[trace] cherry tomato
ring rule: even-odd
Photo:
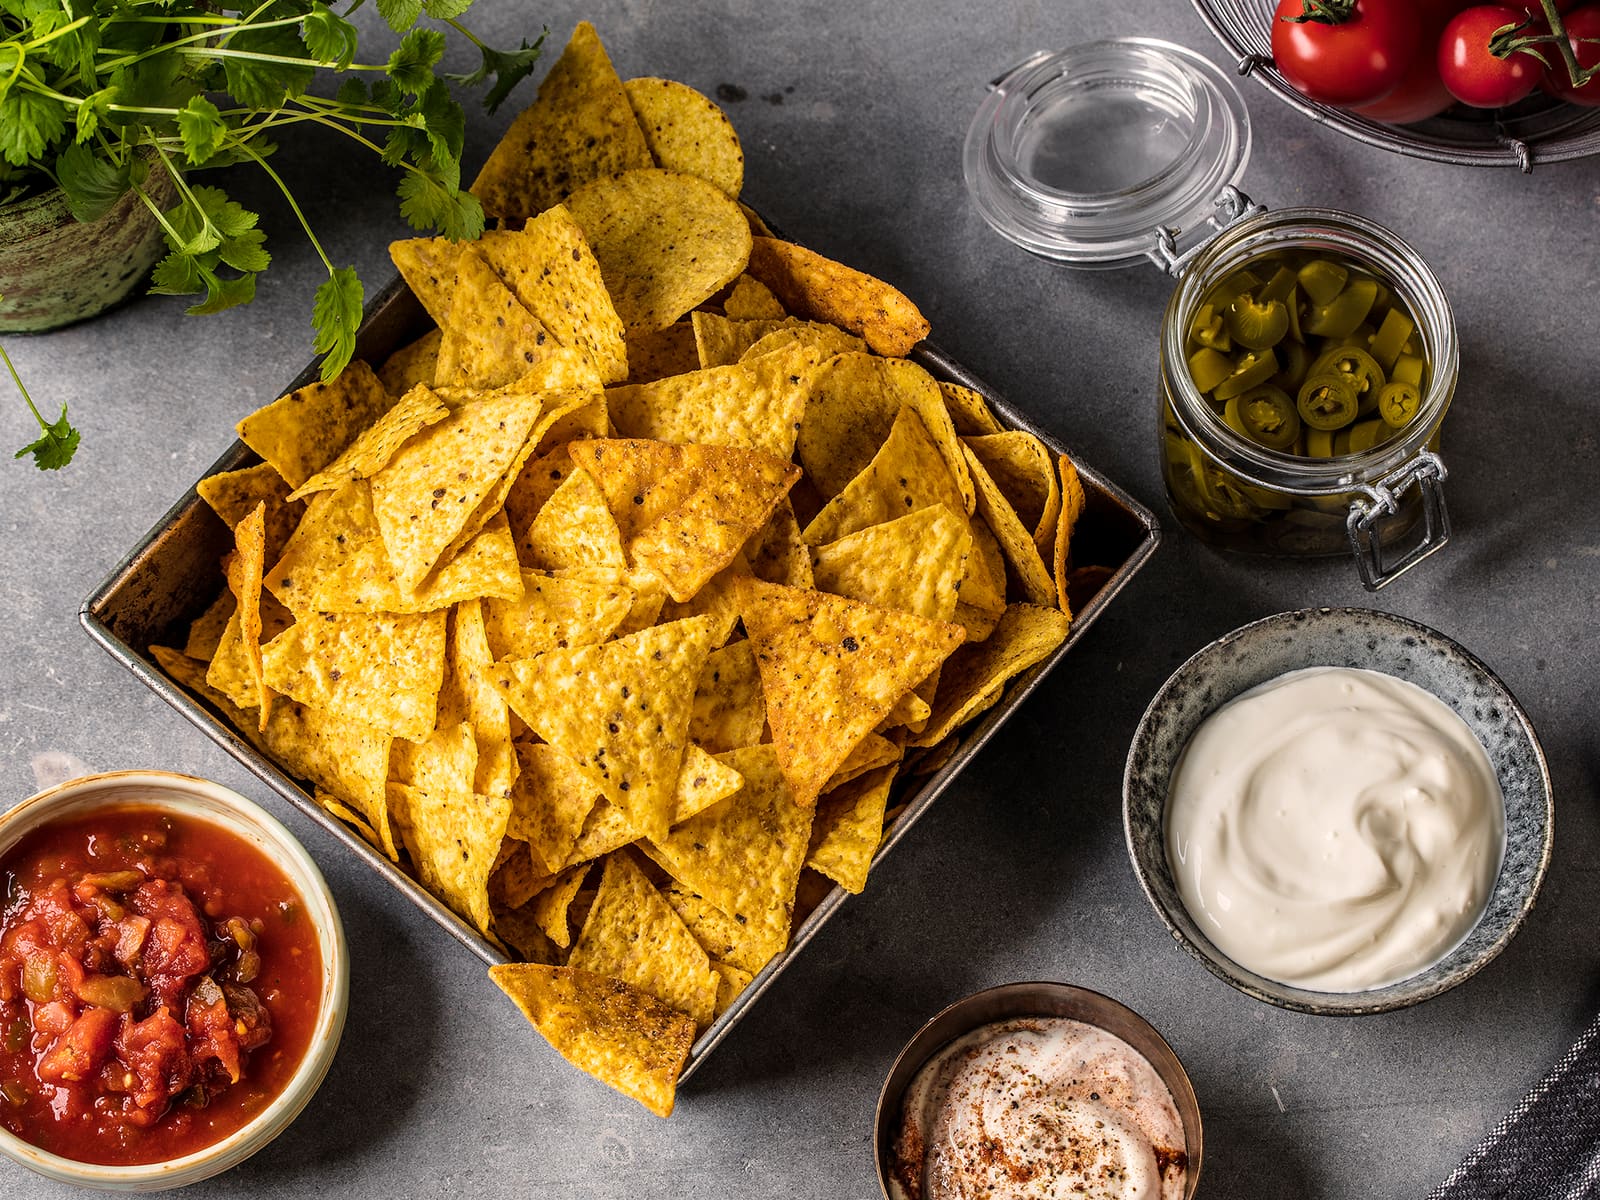
[[[1455,99],[1440,79],[1437,64],[1437,45],[1445,27],[1458,12],[1472,5],[1473,0],[1418,0],[1416,7],[1419,26],[1419,40],[1409,66],[1399,85],[1387,96],[1372,104],[1358,107],[1354,111],[1375,121],[1396,124],[1408,124],[1437,115],[1455,103]]]
[[[1373,104],[1394,90],[1403,80],[1419,43],[1419,20],[1409,0],[1352,0],[1349,18],[1335,25],[1316,20],[1296,21],[1304,13],[1308,0],[1278,0],[1272,24],[1271,44],[1275,66],[1290,84],[1313,100],[1346,107]],[[1338,0],[1327,0],[1335,8]]]
[[[1446,27],[1438,45],[1437,67],[1440,77],[1451,93],[1463,103],[1473,107],[1494,108],[1515,103],[1530,94],[1539,81],[1544,69],[1543,64],[1531,55],[1517,52],[1501,60],[1489,52],[1489,42],[1494,33],[1503,26],[1520,23],[1527,16],[1521,9],[1507,5],[1490,4],[1471,7],[1454,17]]]
[[[1564,23],[1580,67],[1587,69],[1600,63],[1600,40],[1587,40],[1600,38],[1600,4],[1591,4],[1564,15]],[[1546,88],[1565,101],[1587,106],[1600,106],[1600,77],[1593,78],[1580,88],[1574,88],[1566,65],[1553,46],[1544,51],[1552,64],[1545,77]]]

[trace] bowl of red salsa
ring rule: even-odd
[[[316,865],[282,824],[243,796],[210,781],[162,772],[122,772],[73,780],[26,800],[0,818],[0,1152],[42,1175],[83,1186],[132,1191],[183,1186],[230,1168],[265,1146],[299,1115],[327,1073],[343,1029],[348,989],[348,956],[338,912]]]

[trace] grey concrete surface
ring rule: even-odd
[[[566,1067],[525,1025],[469,955],[114,665],[76,626],[77,604],[229,442],[235,420],[274,395],[310,357],[309,304],[320,266],[263,180],[238,172],[227,184],[262,207],[277,260],[250,309],[191,320],[172,299],[147,298],[81,328],[6,342],[44,408],[69,402],[85,437],[77,464],[49,478],[20,463],[0,465],[0,795],[14,804],[65,757],[96,769],[159,767],[211,776],[265,802],[320,860],[343,911],[355,960],[349,1023],[333,1073],[297,1125],[256,1158],[191,1197],[873,1197],[869,1132],[876,1092],[897,1050],[926,1017],[960,995],[999,982],[1046,977],[1102,989],[1148,1016],[1186,1061],[1205,1112],[1204,1197],[1400,1198],[1422,1196],[1558,1056],[1600,1004],[1597,619],[1600,615],[1600,408],[1593,357],[1600,332],[1600,170],[1591,162],[1519,174],[1419,163],[1365,147],[1305,121],[1254,84],[1244,85],[1257,140],[1245,187],[1263,202],[1348,207],[1397,229],[1435,266],[1455,304],[1463,345],[1461,386],[1444,434],[1455,544],[1374,602],[1360,590],[1350,562],[1263,562],[1218,555],[1172,527],[1155,561],[686,1088],[666,1123]],[[1207,640],[1249,619],[1304,604],[1371,604],[1433,624],[1487,660],[1525,704],[1544,741],[1556,790],[1556,855],[1536,911],[1502,959],[1453,993],[1393,1016],[1325,1020],[1267,1008],[1222,985],[1171,942],[1135,884],[1121,837],[1119,788],[1123,755],[1141,710],[1172,667]],[[502,43],[548,24],[557,46],[581,16],[596,21],[622,73],[671,75],[709,91],[736,84],[749,98],[728,105],[750,159],[746,197],[802,240],[897,282],[925,308],[940,342],[1095,465],[1162,510],[1155,456],[1156,335],[1170,283],[1153,268],[1078,274],[1031,258],[993,235],[966,203],[958,147],[987,78],[1028,51],[1111,34],[1158,34],[1222,57],[1188,3],[893,3],[600,0],[585,6],[480,0],[468,21]],[[356,263],[373,291],[391,274],[384,245],[402,232],[389,176],[325,136],[286,142],[280,164],[336,261]],[[468,159],[479,162],[517,105],[494,118],[469,113]],[[67,1194],[0,1163],[0,1197]],[[0,401],[0,445],[32,437],[19,403]]]

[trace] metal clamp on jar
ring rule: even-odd
[[[1377,590],[1444,545],[1450,535],[1437,434],[1454,392],[1459,364],[1453,315],[1438,279],[1412,248],[1384,227],[1352,214],[1309,208],[1269,212],[1236,189],[1251,150],[1247,112],[1234,84],[1213,64],[1182,46],[1130,37],[1034,55],[995,80],[965,139],[964,175],[976,207],[996,231],[1035,254],[1077,267],[1110,268],[1151,261],[1180,280],[1165,312],[1160,351],[1161,422],[1158,431],[1168,501],[1181,524],[1208,543],[1236,551],[1299,556],[1353,552],[1366,588]],[[1275,304],[1280,326],[1257,338],[1244,318]],[[1390,372],[1397,386],[1381,420],[1376,405]]]

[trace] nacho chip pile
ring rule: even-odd
[[[562,1055],[664,1116],[692,1042],[789,942],[796,925],[834,883],[859,893],[901,795],[953,753],[961,726],[998,701],[1008,681],[1059,647],[1069,628],[1070,536],[1084,504],[1075,471],[1027,433],[1004,430],[979,394],[938,381],[904,357],[928,324],[895,288],[756,229],[737,199],[744,163],[737,137],[718,108],[690,88],[658,79],[620,81],[592,28],[584,24],[472,187],[499,225],[474,244],[412,238],[391,252],[435,328],[376,367],[363,363],[266,406],[238,426],[264,463],[203,481],[200,493],[237,536],[217,601],[195,621],[183,648],[150,648],[168,674],[215,705],[246,737],[479,932],[523,961],[490,974]]]

